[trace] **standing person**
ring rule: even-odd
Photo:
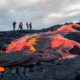
[[[32,25],[31,21],[29,25],[30,29],[31,31],[32,29]]]
[[[27,29],[29,29],[29,25],[27,21],[26,24]]]
[[[16,26],[16,22],[14,20],[13,25],[13,31],[15,31]]]
[[[19,28],[18,29],[22,30],[23,28],[23,23],[21,21],[19,24]]]

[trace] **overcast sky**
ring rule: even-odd
[[[31,22],[33,22],[33,28],[35,29],[39,29],[48,27],[52,25],[58,24],[66,22],[73,21],[75,22],[80,21],[80,0],[0,0],[0,31],[3,30],[11,30],[12,28],[12,22],[15,21],[18,23],[21,21],[24,23],[24,28],[26,28],[25,23],[26,21]]]

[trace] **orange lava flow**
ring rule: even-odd
[[[79,32],[77,29],[73,28],[75,26],[76,28],[76,26],[80,28],[80,25],[75,23],[71,23],[73,24],[64,25],[59,28],[58,29],[54,31],[46,32],[38,34],[35,34],[31,36],[32,35],[27,35],[23,37],[13,41],[11,42],[13,43],[9,44],[6,50],[7,54],[8,53],[15,51],[19,51],[24,50],[24,46],[25,47],[25,51],[31,53],[35,53],[37,51],[35,47],[35,46],[37,43],[37,37],[40,37],[41,39],[40,34],[42,36],[46,34],[47,34],[51,35],[49,37],[51,41],[50,43],[45,43],[50,45],[52,49],[56,50],[56,52],[65,53],[70,55],[64,56],[63,56],[59,59],[73,58],[77,56],[78,55],[72,55],[72,53],[69,53],[69,50],[73,48],[75,46],[79,47],[80,49],[80,43],[76,42],[77,41],[70,40],[66,38],[63,37],[61,33],[75,32]]]
[[[36,50],[34,46],[32,45],[36,44],[37,41],[36,38],[34,38],[30,39],[27,43],[26,41],[24,46],[28,46],[29,48],[28,52],[32,53],[36,52]]]
[[[30,36],[27,36],[27,35],[19,39],[14,41],[10,44],[8,46],[6,50],[7,54],[8,53],[16,51],[20,51],[24,48],[22,47],[26,47],[24,46],[28,47],[28,50],[25,50],[31,53],[33,53],[37,50],[33,47],[34,43],[35,45],[37,40],[34,38],[30,38],[32,39],[28,40]]]
[[[59,60],[68,59],[74,58],[78,56],[76,55],[71,54],[67,56],[61,56],[63,57],[59,58]]]
[[[75,45],[79,47],[80,49],[80,43],[78,43],[72,40],[70,40],[59,35],[57,36],[52,37],[51,47],[54,48],[58,48],[56,47],[63,46],[65,48],[71,48],[75,46]]]
[[[63,56],[59,58],[59,60],[64,59],[73,58],[77,56],[78,55],[75,55],[69,52],[69,49],[72,49],[75,45],[80,48],[80,43],[78,43],[74,41],[70,40],[59,35],[52,37],[51,46],[51,48],[56,49],[56,51],[60,53],[64,53],[68,55],[64,56]]]
[[[4,67],[0,67],[0,72],[4,72],[5,70],[5,68]]]
[[[6,50],[7,53],[9,53],[13,51],[20,51],[23,47],[26,41],[29,37],[30,36],[26,36],[22,37],[16,40],[12,41],[12,43],[8,45],[7,49]]]
[[[56,32],[78,32],[78,30],[73,29],[73,26],[76,26],[80,28],[80,25],[75,23],[73,24],[71,24],[65,25],[55,31]]]

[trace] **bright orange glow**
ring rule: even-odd
[[[70,40],[59,35],[55,35],[57,36],[52,37],[51,46],[51,48],[56,49],[56,52],[60,53],[64,53],[66,56],[63,56],[59,58],[59,60],[64,59],[73,58],[77,56],[78,55],[74,55],[71,53],[69,53],[69,49],[72,49],[75,45],[80,48],[80,43],[78,43],[74,41]],[[67,54],[68,55],[66,55],[66,54]]]
[[[76,26],[80,28],[80,25],[75,23],[73,24],[74,23],[66,25],[65,25],[56,30],[55,32],[78,32],[78,30],[73,29],[73,26]]]
[[[0,67],[0,72],[4,72],[5,70],[5,68],[4,67]]]
[[[61,60],[62,59],[68,58],[72,58],[76,56],[77,55],[72,55],[72,53],[69,53],[69,50],[73,48],[75,46],[79,47],[80,49],[80,43],[76,42],[77,41],[70,40],[66,38],[63,37],[61,33],[68,32],[66,33],[71,32],[80,32],[72,27],[75,26],[76,26],[80,28],[80,25],[75,23],[73,24],[71,24],[65,25],[61,27],[54,31],[51,31],[38,34],[31,35],[27,35],[14,41],[12,41],[12,43],[8,45],[7,50],[6,52],[9,53],[15,51],[19,51],[24,50],[24,46],[25,48],[26,46],[25,51],[31,53],[35,53],[37,51],[34,45],[36,45],[38,40],[37,37],[41,38],[41,36],[46,37],[42,35],[45,34],[47,34],[48,38],[50,38],[51,43],[50,41],[50,43],[45,43],[48,44],[50,45],[52,49],[56,50],[56,52],[69,54],[66,56],[62,56]],[[45,50],[44,51],[45,53]]]
[[[13,51],[20,51],[23,47],[26,41],[29,37],[30,36],[25,36],[17,40],[12,41],[12,43],[8,45],[7,49],[6,50],[7,53],[9,53]]]
[[[25,36],[21,38],[12,42],[12,43],[8,45],[7,50],[6,52],[9,53],[13,51],[21,51],[23,48],[24,47],[26,46],[29,47],[29,50],[25,50],[31,53],[33,53],[37,50],[33,47],[34,43],[35,45],[37,40],[35,38],[31,38],[30,40],[27,39],[31,36]]]
[[[54,48],[58,48],[56,47],[63,46],[65,48],[71,48],[76,45],[76,46],[80,47],[80,44],[76,42],[63,37],[59,35],[57,36],[52,37],[51,47]]]
[[[71,54],[67,56],[61,56],[63,57],[59,58],[59,60],[68,59],[77,57],[77,55],[71,55]]]
[[[36,38],[34,38],[30,39],[28,42],[26,42],[24,46],[28,46],[29,48],[29,52],[32,53],[36,52],[36,50],[33,45],[36,44],[37,41]]]

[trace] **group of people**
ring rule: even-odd
[[[26,22],[26,26],[28,30],[32,30],[32,22],[28,23],[29,22]],[[23,28],[23,23],[21,21],[18,26],[18,30],[22,30]],[[14,21],[13,24],[13,31],[15,31],[17,22]]]

